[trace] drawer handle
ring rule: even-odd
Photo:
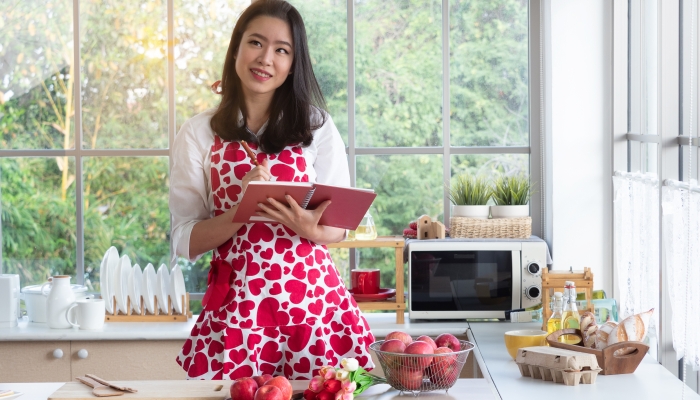
[[[86,359],[88,356],[88,351],[85,349],[80,349],[77,354],[80,359]]]
[[[59,359],[61,359],[63,356],[63,351],[59,348],[60,349],[55,349],[52,354],[53,354],[54,358]]]

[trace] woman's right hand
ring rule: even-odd
[[[244,193],[246,189],[249,182],[254,181],[269,181],[271,177],[270,172],[268,168],[268,159],[263,159],[262,163],[254,168],[245,175],[242,180],[242,190]]]

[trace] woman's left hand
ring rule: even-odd
[[[265,212],[258,212],[257,214],[263,217],[269,218],[283,224],[295,232],[302,237],[319,244],[326,244],[336,242],[342,240],[344,233],[343,229],[324,226],[317,224],[326,208],[331,204],[330,200],[323,202],[314,210],[308,210],[303,208],[290,196],[285,196],[288,204],[284,204],[272,198],[268,199],[269,204],[257,204]]]

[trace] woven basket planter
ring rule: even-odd
[[[450,237],[455,238],[518,238],[522,239],[531,237],[532,226],[532,222],[531,217],[508,218],[486,219],[455,217],[450,218]]]

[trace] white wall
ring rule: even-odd
[[[555,270],[589,267],[593,270],[595,289],[605,289],[608,296],[612,296],[612,201],[611,102],[612,44],[611,3],[607,0],[551,0],[550,16],[551,60],[551,83],[552,213],[552,252]]]

